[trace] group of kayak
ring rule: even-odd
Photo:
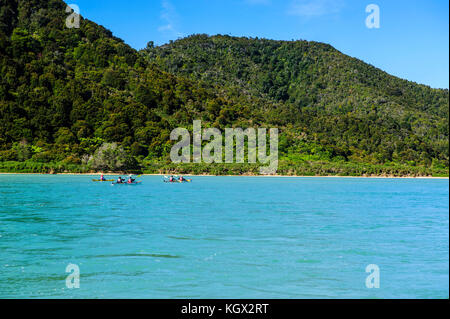
[[[112,182],[112,185],[120,184],[133,185],[141,183],[141,181],[136,181],[132,174],[128,175],[128,178],[122,178],[120,175],[117,180],[113,179],[106,179],[102,173],[99,179],[94,179],[91,181],[98,182]],[[165,177],[164,182],[173,183],[180,183],[189,182],[193,181],[191,179],[187,179],[182,176],[176,176],[171,175],[170,177],[164,176]]]
[[[94,179],[91,181],[98,182],[112,182],[113,185],[118,184],[136,184],[141,182],[139,181],[137,182],[133,177],[131,174],[126,179],[119,176],[117,180],[113,179],[106,179],[103,174],[101,174],[100,179]]]

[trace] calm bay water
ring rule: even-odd
[[[91,182],[90,176],[1,175],[0,180],[0,298],[449,298],[449,185],[446,179],[283,178],[239,177],[193,177],[193,183],[179,184],[162,183],[162,177],[142,176],[142,185],[133,186]],[[70,263],[80,266],[80,289],[66,289],[66,266]],[[365,269],[371,263],[380,267],[380,288],[368,289],[365,284],[367,274]]]

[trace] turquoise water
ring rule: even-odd
[[[411,179],[215,177],[193,177],[193,182],[184,184],[165,184],[156,176],[144,176],[142,186],[112,186],[108,183],[93,183],[90,176],[1,175],[0,183],[0,298],[449,298],[449,180]],[[80,267],[80,289],[66,288],[66,267],[70,262]],[[367,289],[365,267],[374,263],[380,268],[380,288]]]

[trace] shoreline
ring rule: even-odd
[[[186,176],[201,177],[243,177],[278,178],[322,178],[368,178],[391,179],[449,179],[449,176],[440,177],[438,176],[397,176],[375,175],[367,176],[363,175],[359,176],[348,176],[330,175],[326,175],[322,176],[318,175],[310,176],[312,175],[250,175],[246,174],[238,175],[221,175],[203,174],[199,175],[191,174],[171,174],[175,176],[180,175]],[[76,175],[85,176],[97,176],[101,173],[59,173],[55,174],[41,173],[16,173],[0,172],[0,175],[67,175],[78,176]],[[160,177],[171,175],[169,174],[132,174],[139,176],[162,176]],[[127,174],[111,173],[107,173],[103,176],[112,176],[129,175]]]

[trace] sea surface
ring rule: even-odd
[[[143,176],[141,185],[133,186],[91,182],[94,176],[0,175],[0,298],[449,298],[449,179],[288,178],[267,177],[193,177],[193,183],[163,183],[160,176]],[[376,265],[379,270],[379,288],[368,288],[377,282],[371,279],[378,274],[365,272],[368,265]],[[67,288],[75,283],[69,264],[76,265],[80,271],[79,288]]]

